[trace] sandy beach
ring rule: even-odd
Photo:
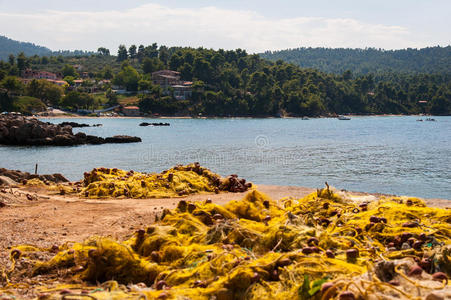
[[[231,200],[240,199],[247,193],[197,194],[182,198],[150,199],[109,199],[95,200],[82,198],[72,195],[53,195],[42,189],[33,187],[5,189],[6,193],[0,193],[0,199],[7,203],[6,207],[1,208],[0,223],[4,224],[0,227],[0,235],[5,238],[0,239],[0,248],[4,250],[17,244],[31,244],[41,246],[51,246],[55,243],[63,243],[67,241],[81,241],[92,235],[113,236],[122,239],[127,234],[132,234],[134,229],[140,229],[154,222],[157,214],[161,213],[163,209],[170,209],[175,208],[178,202],[182,199],[189,201],[203,201],[209,198],[215,203],[224,204]],[[280,199],[286,197],[300,198],[314,191],[316,189],[301,187],[290,187],[259,185],[258,190],[265,193],[274,199]],[[27,200],[27,194],[32,196],[33,200]]]
[[[254,116],[239,116],[231,117],[209,116],[170,116],[161,115],[155,116],[156,115],[130,116],[90,116],[64,112],[65,111],[59,111],[55,113],[49,113],[49,115],[42,115],[40,114],[34,117],[40,118],[51,119],[195,119],[193,118],[200,119],[227,119],[231,118],[236,119],[275,119],[279,118],[288,119],[299,119],[304,117],[298,116],[281,116],[283,117],[267,116],[262,117]],[[412,114],[408,115],[398,114],[380,114],[368,115],[352,114],[348,114],[345,116],[354,117],[393,117],[408,116],[425,117],[431,115],[419,114]],[[323,116],[313,117],[309,117],[310,119],[323,118],[337,118],[337,116],[325,115]]]

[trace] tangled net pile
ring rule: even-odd
[[[131,171],[126,171],[117,169],[99,168],[84,174],[83,188],[80,193],[85,197],[94,198],[119,197],[138,198],[167,198],[187,195],[195,193],[228,191],[231,192],[243,192],[248,190],[253,184],[247,183],[245,179],[239,179],[237,175],[231,175],[226,178],[222,178],[218,175],[203,167],[198,163],[194,163],[186,166],[180,165],[158,174],[147,174]]]
[[[65,277],[76,283],[47,290],[41,289],[43,299],[149,299],[391,299],[419,299],[431,293],[451,293],[447,279],[451,274],[450,254],[451,216],[450,210],[426,207],[423,201],[415,198],[395,197],[384,198],[368,203],[346,200],[327,187],[298,200],[287,198],[276,202],[255,190],[248,193],[244,199],[219,206],[210,201],[191,203],[182,199],[175,210],[165,210],[160,221],[145,229],[139,230],[128,240],[120,242],[107,238],[92,238],[82,243],[60,246],[53,258],[43,261],[34,261],[35,253],[45,250],[26,246],[17,247],[11,251],[12,261],[20,259],[32,261],[31,278],[47,278],[48,282]]]

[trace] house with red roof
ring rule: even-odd
[[[135,106],[124,106],[126,107],[122,107],[121,111],[125,116],[134,117],[139,117],[140,115],[140,111],[139,107]]]
[[[57,80],[62,79],[62,77],[61,73],[53,73],[51,72],[38,70],[27,69],[23,71],[22,72],[22,77],[26,79],[44,79]]]

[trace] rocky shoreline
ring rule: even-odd
[[[55,124],[46,123],[34,118],[27,118],[20,116],[8,116],[0,116],[0,144],[7,145],[18,145],[23,146],[27,145],[36,146],[72,146],[76,145],[89,144],[124,143],[129,143],[142,142],[141,138],[132,136],[120,135],[105,138],[86,134],[81,132],[74,134],[72,131],[72,126],[68,125],[63,126]]]
[[[34,179],[38,179],[45,183],[48,182],[58,183],[62,183],[69,182],[69,180],[61,174],[57,173],[53,174],[40,175],[36,174],[31,174],[28,172],[24,172],[17,170],[9,170],[4,168],[0,168],[0,185],[7,185],[5,186],[14,185],[20,183],[25,183],[29,180]]]

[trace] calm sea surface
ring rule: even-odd
[[[144,142],[133,144],[87,145],[71,147],[22,147],[0,146],[0,167],[33,172],[35,163],[39,164],[39,173],[61,173],[73,180],[81,179],[84,172],[96,167],[114,167],[139,171],[158,172],[178,164],[184,164],[197,161],[218,173],[226,175],[235,173],[257,184],[290,185],[313,187],[323,187],[325,181],[338,188],[357,191],[376,192],[451,199],[451,117],[435,117],[436,122],[417,122],[415,116],[409,117],[354,117],[349,122],[335,119],[175,119],[71,119],[67,121],[92,124],[102,123],[103,127],[82,128],[73,130],[104,137],[121,134],[140,136]],[[138,127],[139,122],[170,122],[171,127]],[[42,120],[57,123],[67,120],[61,119]]]

